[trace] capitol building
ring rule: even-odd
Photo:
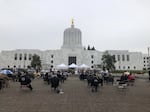
[[[63,43],[60,50],[45,50],[45,51],[33,49],[21,49],[5,51],[1,51],[0,56],[0,68],[7,68],[8,66],[12,69],[15,65],[18,68],[26,68],[30,65],[32,58],[33,55],[36,54],[40,56],[42,67],[43,69],[56,68],[58,64],[59,65],[63,63],[66,65],[69,65],[73,63],[77,64],[79,66],[83,64],[85,64],[89,66],[90,68],[94,68],[99,66],[102,64],[102,60],[101,59],[104,52],[96,50],[89,50],[84,48],[82,44],[82,33],[80,29],[76,28],[75,27],[73,20],[71,25],[72,26],[64,30],[63,39]],[[148,60],[146,55],[145,55],[140,52],[130,52],[127,50],[107,50],[109,54],[114,55],[116,60],[115,66],[116,70],[140,70],[147,69],[148,64]]]

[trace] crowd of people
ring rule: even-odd
[[[88,70],[86,71],[79,71],[78,73],[80,81],[81,80],[87,80],[87,84],[89,88],[90,87],[92,92],[96,92],[98,91],[98,87],[103,86],[105,84],[109,84],[109,83],[113,85],[115,81],[118,81],[120,85],[123,84],[129,84],[133,85],[135,80],[135,77],[132,73],[128,73],[126,72],[121,75],[120,78],[115,78],[114,80],[114,77],[111,72],[107,71],[109,70],[103,71]],[[31,84],[31,83],[35,76],[32,74],[26,71],[27,72],[18,72],[17,74],[13,74],[12,77],[8,77],[7,75],[1,74],[0,77],[0,90],[5,86],[5,87],[9,87],[9,80],[11,79],[16,82],[19,82],[21,88],[29,88],[32,92],[33,88]],[[50,85],[53,90],[57,93],[59,93],[60,92],[61,86],[68,77],[68,71],[51,71],[43,73],[42,73],[36,77],[43,79],[43,81]]]
[[[79,80],[87,80],[87,84],[90,88],[93,93],[94,91],[97,92],[98,88],[99,87],[104,85],[105,82],[105,84],[109,84],[109,83],[113,85],[116,85],[113,83],[115,83],[119,84],[116,86],[124,85],[122,84],[129,86],[129,85],[133,86],[134,85],[135,77],[133,73],[126,72],[122,73],[122,74],[119,79],[118,77],[114,78],[114,77],[111,72],[110,72],[106,70],[107,71],[92,71],[80,72],[79,78],[81,79]]]
[[[60,91],[61,87],[60,87],[63,82],[64,84],[64,82],[67,78],[68,77],[68,73],[66,72],[62,72],[58,71],[56,72],[52,71],[48,73],[47,71],[46,73],[42,75],[43,80],[46,82],[47,82],[48,85],[51,85],[51,88],[54,88],[54,92],[55,90],[58,94]]]
[[[65,82],[64,81],[67,79],[68,75],[67,72],[57,71],[58,72],[54,71],[48,71],[44,73],[42,71],[41,74],[38,72],[39,75],[35,75],[37,74],[35,70],[35,73],[31,73],[26,71],[17,71],[19,72],[15,72],[15,73],[10,75],[2,74],[0,76],[0,90],[4,88],[8,88],[9,84],[9,80],[12,80],[14,82],[18,82],[20,83],[20,87],[21,89],[28,88],[32,91],[33,89],[31,82],[32,84],[32,80],[34,80],[34,78],[38,78],[43,79],[43,81],[47,83],[49,85],[51,85],[51,88],[54,89],[55,92],[59,93],[61,88],[61,84]]]
[[[102,72],[98,71],[87,71],[85,72],[81,72],[79,76],[80,80],[87,80],[87,84],[90,88],[91,87],[92,92],[95,92],[93,91],[97,92],[97,90],[100,84],[101,87],[102,86],[103,86],[104,83],[108,84],[109,83],[113,84],[114,80],[114,78],[112,74],[110,72],[106,71],[100,71]]]

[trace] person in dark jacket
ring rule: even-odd
[[[148,72],[149,78],[149,82],[150,80],[150,69]]]
[[[96,93],[97,91],[97,90],[99,83],[97,75],[96,77],[95,75],[92,79],[91,86],[92,88],[92,92],[94,92],[94,89]]]
[[[26,74],[22,74],[24,75],[20,76],[19,81],[21,85],[21,89],[23,85],[24,85],[30,89],[31,91],[33,89],[31,85],[31,81],[30,77]]]
[[[51,87],[54,88],[54,91],[58,90],[59,82],[59,77],[58,79],[57,75],[53,75],[53,77],[51,79]]]
[[[4,79],[0,78],[0,91],[3,87],[3,85]]]

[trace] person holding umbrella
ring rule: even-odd
[[[11,77],[13,73],[11,70],[2,70],[1,69],[0,74],[4,74],[8,76],[9,77]]]

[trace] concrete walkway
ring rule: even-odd
[[[28,90],[22,90],[18,87],[20,86],[18,82],[13,82],[9,83],[11,84],[10,88],[5,89],[2,91],[0,91],[0,112],[150,112],[150,82],[147,81],[149,80],[141,79],[137,79],[134,86],[131,86],[126,89],[128,90],[122,91],[118,90],[118,89],[110,84],[106,85],[105,83],[103,87],[100,87],[97,93],[92,93],[90,89],[87,85],[86,81],[81,81],[76,77],[69,77],[68,79],[62,86],[64,93],[65,94],[58,94],[51,90],[50,86],[44,83],[42,79],[35,79],[32,84],[34,88],[33,92],[27,89]]]

